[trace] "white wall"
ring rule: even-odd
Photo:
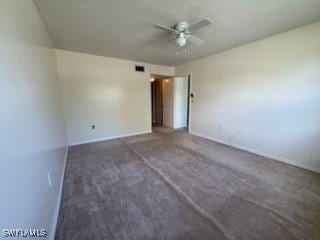
[[[7,228],[43,228],[49,231],[50,236],[53,236],[52,226],[54,226],[57,215],[56,208],[59,201],[59,196],[65,161],[66,141],[62,111],[60,107],[59,87],[57,77],[56,61],[49,37],[32,0],[1,0],[0,5],[0,81],[1,85],[0,90],[1,101],[0,106],[1,123],[0,128],[0,187],[1,191],[0,206],[0,229]],[[48,181],[48,173],[51,177],[51,187]]]
[[[188,77],[173,77],[175,78],[170,78],[163,80],[163,85],[162,83],[163,89],[163,126],[171,128],[181,128],[187,126],[187,113],[188,101],[187,103],[188,97]]]
[[[174,75],[174,67],[163,66],[148,64],[144,64],[146,73],[135,72],[134,67],[136,62],[79,53],[60,50],[56,50],[61,85],[69,144],[76,144],[127,135],[151,131],[151,105],[150,74]],[[96,129],[92,130],[90,125],[95,125]]]
[[[188,99],[188,78],[187,76],[185,77],[175,77],[174,80],[173,96],[174,98],[173,103],[174,101],[174,108],[173,112],[174,122],[174,128],[180,128],[187,127],[187,119]]]
[[[320,171],[320,37],[320,22],[312,24],[215,55],[180,66],[176,67],[176,75],[182,75],[192,73],[192,91],[195,95],[191,116],[191,132],[232,145],[252,151],[300,166],[318,171]]]
[[[164,79],[162,84],[163,90],[163,126],[171,128],[174,128],[174,83],[174,79],[172,78],[167,78],[169,79]]]

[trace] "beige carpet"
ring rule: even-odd
[[[158,128],[154,133],[113,140],[81,145],[70,148],[63,192],[63,198],[56,239],[117,239],[121,240],[190,239],[199,240],[203,239],[276,240],[290,240],[294,239],[313,240],[320,239],[320,174],[304,170],[191,135],[183,131],[174,131]]]

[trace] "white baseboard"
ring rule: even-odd
[[[274,160],[285,163],[290,165],[308,170],[315,172],[320,173],[320,168],[310,165],[291,160],[281,157],[271,154],[256,150],[252,149],[239,145],[235,144],[231,144],[223,140],[218,139],[202,135],[192,131],[188,132],[193,135],[197,136],[216,142],[229,146],[245,151],[261,156],[273,159]]]
[[[68,145],[72,146],[78,145],[82,144],[91,143],[102,141],[110,140],[120,138],[132,136],[144,134],[153,132],[152,131],[151,129],[147,131],[137,132],[126,134],[122,134],[114,136],[109,137],[105,137],[96,139],[92,139],[85,141],[83,141],[73,142]]]
[[[186,126],[182,126],[174,127],[174,129],[178,130],[187,128],[187,124]]]
[[[58,222],[59,215],[62,198],[63,188],[64,179],[65,175],[66,166],[67,162],[68,152],[69,147],[66,147],[64,159],[63,168],[60,181],[58,197],[56,206],[54,212],[53,221],[52,223],[50,235],[48,239],[50,240],[54,240],[55,236],[55,234]]]

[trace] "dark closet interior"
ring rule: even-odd
[[[155,126],[162,126],[163,124],[163,95],[162,80],[160,79],[155,79],[155,80],[151,82],[151,89],[152,109],[152,125]]]

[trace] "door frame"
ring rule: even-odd
[[[150,82],[151,88],[151,115],[152,127],[154,123],[157,125],[163,125],[163,91],[162,80],[158,79],[154,79],[154,80]],[[161,101],[157,101],[160,100],[161,98]],[[155,122],[152,121],[155,120]]]
[[[173,78],[176,76],[172,75],[165,75],[153,73],[149,73],[149,80],[148,78],[149,84],[149,91],[150,107],[150,119],[151,131],[153,127],[152,118],[152,107],[153,109],[152,102],[152,91],[151,89],[152,81],[149,81],[153,78],[154,80],[157,79],[161,80],[166,79]],[[162,125],[163,123],[163,101],[162,103]],[[163,92],[162,93],[163,95]]]
[[[176,75],[172,76],[169,76],[161,75],[167,78],[182,77],[187,77],[188,79],[188,96],[187,115],[187,130],[190,134],[191,128],[191,120],[192,108],[192,104],[194,100],[194,96],[193,98],[191,98],[191,94],[193,94],[192,87],[192,72],[189,73]],[[149,80],[150,84],[149,84],[150,108],[150,114],[151,130],[152,128],[152,101],[151,84],[150,79],[158,75],[156,74],[150,73],[149,76]],[[163,113],[162,114],[162,119],[163,117]],[[163,111],[163,109],[161,110]]]

